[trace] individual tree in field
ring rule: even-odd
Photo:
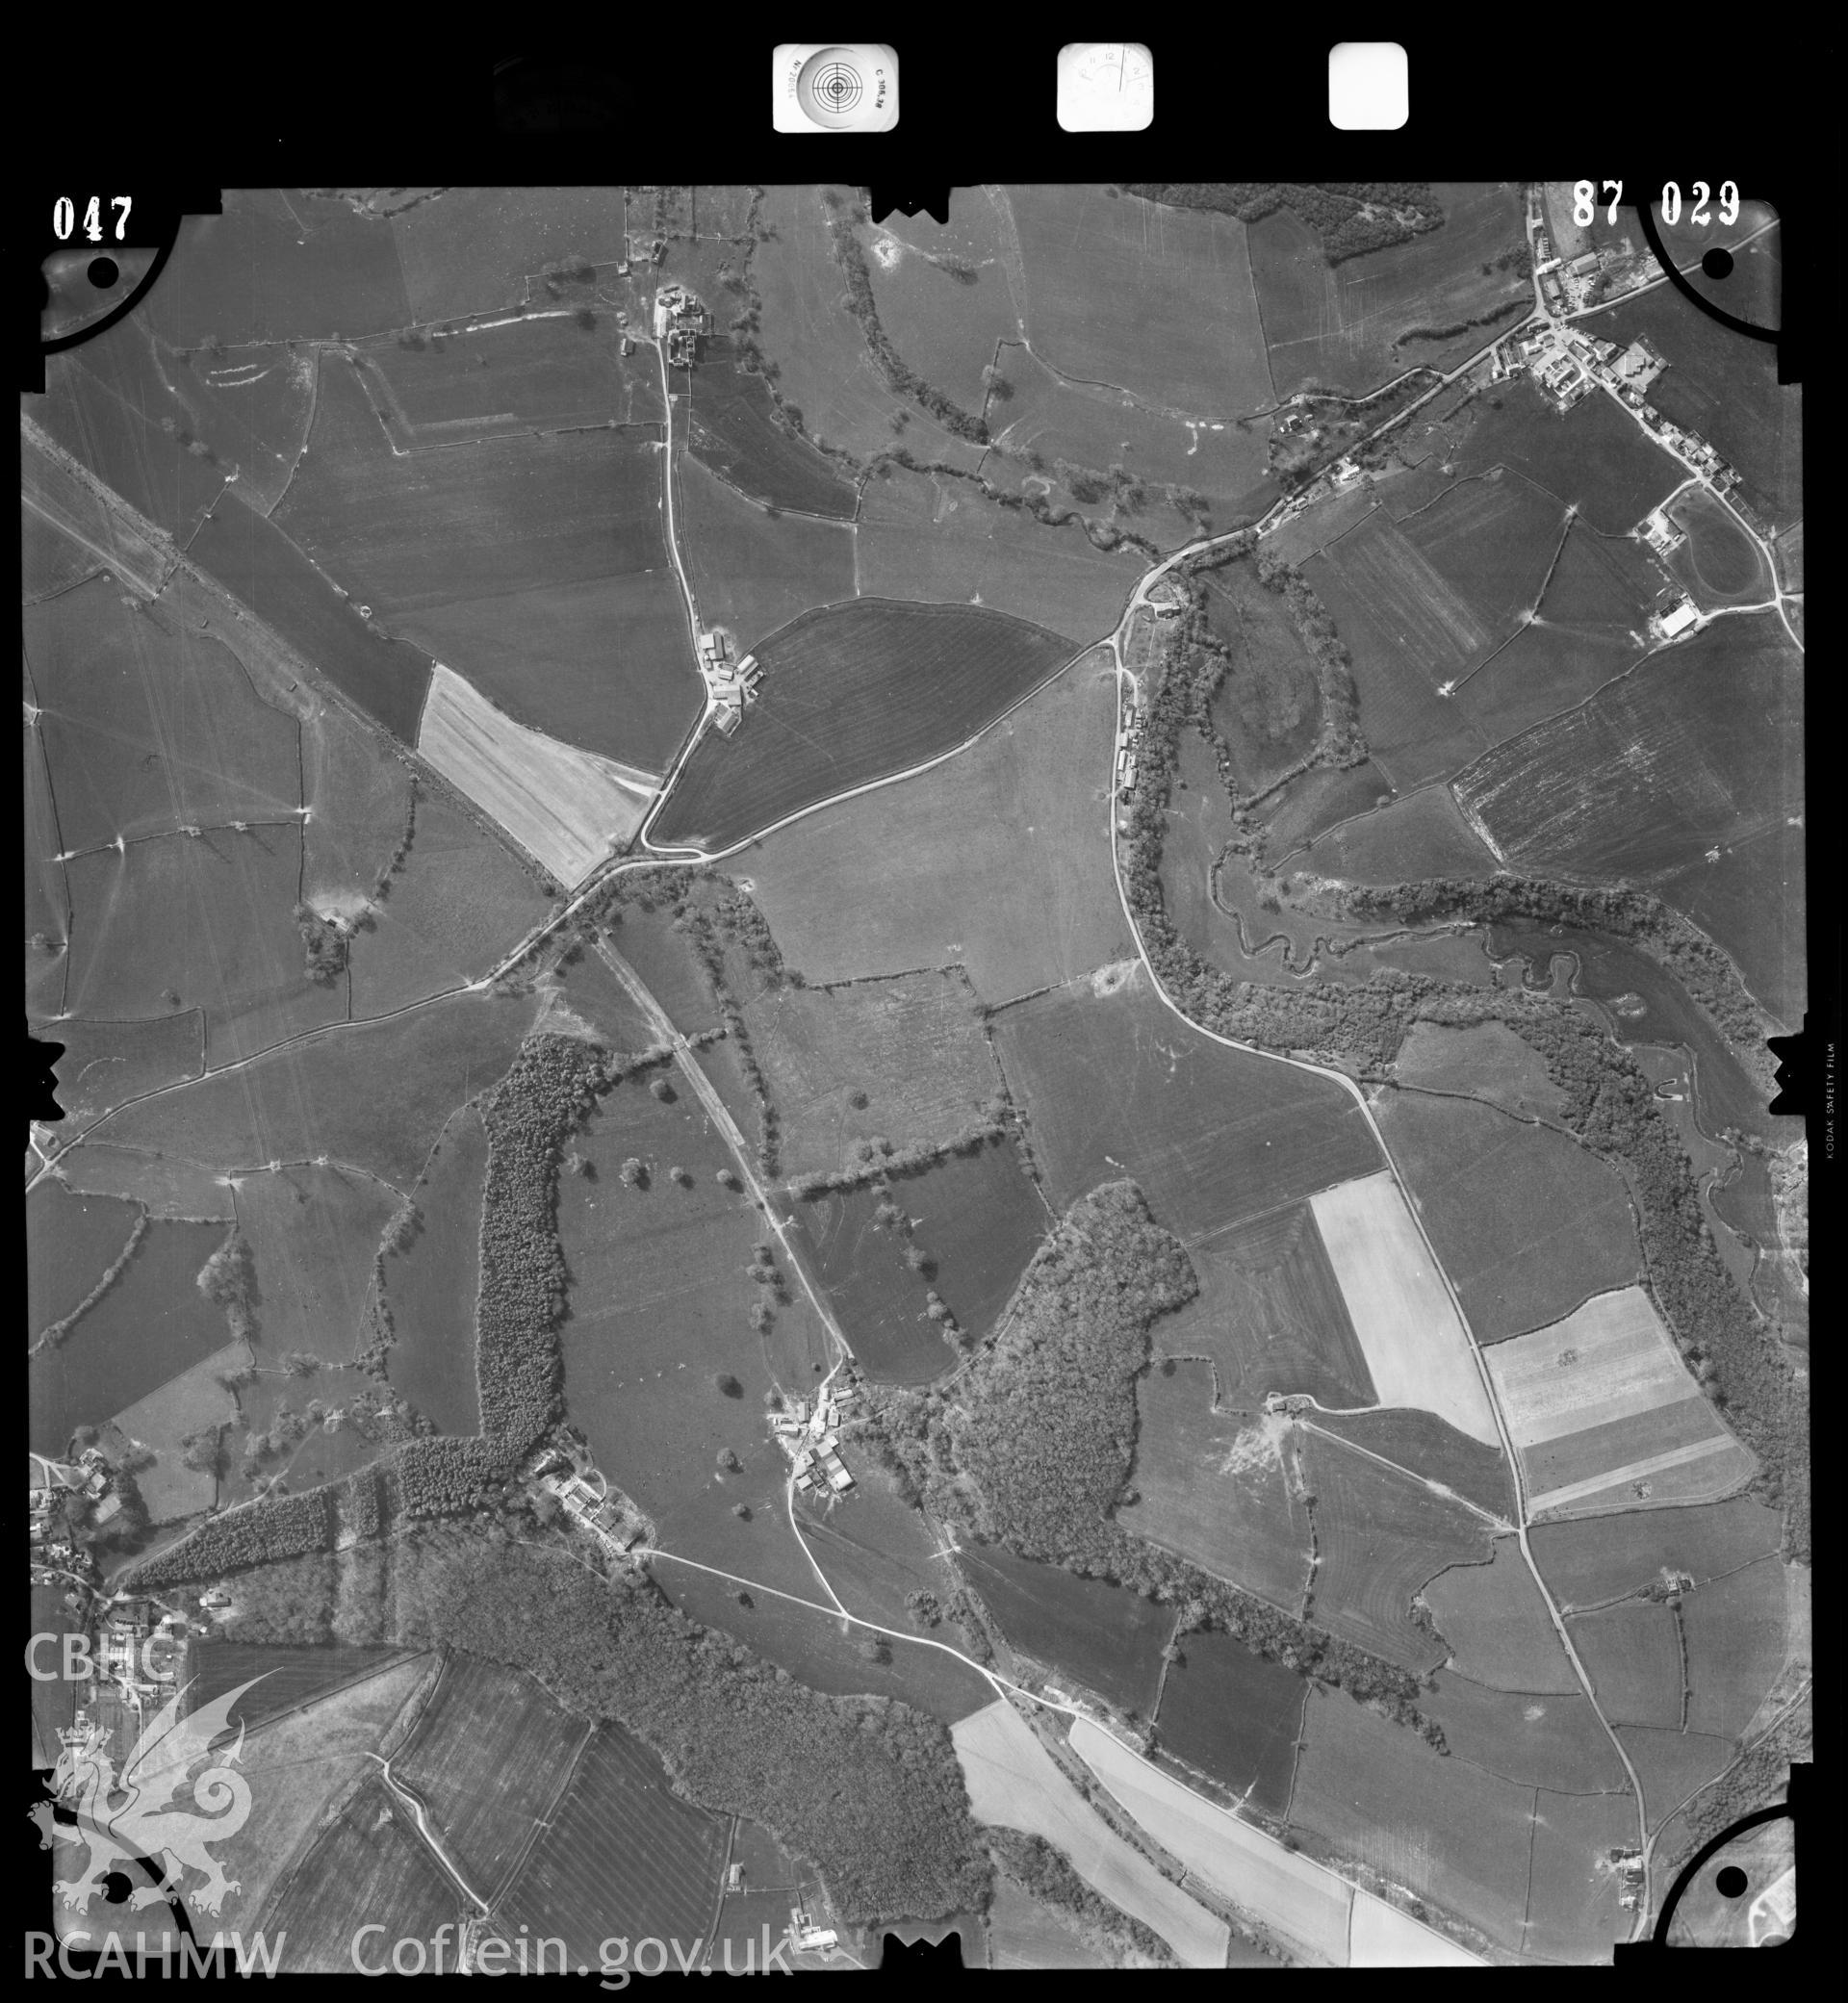
[[[624,1160],[620,1172],[620,1178],[625,1186],[633,1188],[641,1185],[645,1172],[644,1167],[639,1159],[631,1156]]]
[[[674,1088],[666,1077],[656,1077],[650,1085],[650,1091],[656,1100],[665,1103],[672,1103],[676,1097]]]
[[[738,1399],[742,1397],[742,1387],[735,1375],[726,1373],[720,1373],[715,1375],[714,1382],[716,1387],[723,1396],[732,1399]]]
[[[736,1473],[741,1471],[742,1464],[736,1452],[732,1448],[721,1448],[716,1456],[716,1465],[722,1472]]]

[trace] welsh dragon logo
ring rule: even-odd
[[[205,1913],[218,1915],[225,1896],[240,1889],[209,1848],[233,1836],[249,1817],[252,1794],[240,1766],[244,1730],[239,1726],[236,1742],[213,1754],[214,1742],[231,1732],[230,1712],[259,1676],[182,1717],[188,1683],[144,1726],[118,1777],[106,1748],[108,1734],[99,1729],[62,1750],[52,1780],[60,1807],[76,1817],[75,1833],[56,1820],[44,1803],[34,1811],[44,1848],[58,1843],[84,1843],[89,1862],[80,1877],[59,1880],[55,1887],[66,1908],[84,1911],[113,1869],[161,1859],[165,1874],[158,1886],[137,1886],[128,1903],[137,1910],[178,1895]],[[189,1782],[192,1767],[205,1759],[216,1760]],[[189,1870],[205,1881],[190,1887],[184,1883]]]

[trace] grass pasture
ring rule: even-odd
[[[924,1384],[943,1374],[959,1356],[927,1314],[928,1282],[905,1262],[906,1245],[896,1232],[879,1227],[874,1217],[877,1194],[865,1189],[831,1194],[805,1205],[797,1220],[824,1289],[859,1361],[876,1382]]]
[[[1447,1671],[1438,1671],[1433,1690],[1421,1699],[1421,1709],[1442,1728],[1450,1754],[1514,1783],[1581,1795],[1629,1790],[1623,1766],[1589,1702],[1580,1694],[1505,1692],[1473,1682]]]
[[[564,1939],[569,1965],[599,1965],[601,1943],[618,1937],[678,1939],[689,1944],[705,1934],[711,1921],[725,1850],[725,1821],[674,1795],[658,1758],[622,1728],[604,1724],[588,1741],[570,1785],[498,1911],[502,1929],[512,1938],[524,1922],[534,1939]]]
[[[114,1196],[73,1194],[56,1179],[46,1179],[33,1188],[26,1197],[26,1266],[29,1342],[34,1341],[49,1326],[71,1313],[87,1298],[126,1247],[141,1211],[136,1205]]]
[[[372,400],[391,416],[398,438],[411,450],[468,445],[511,431],[549,431],[631,422],[630,398],[605,342],[576,323],[573,315],[524,318],[409,347],[393,341],[376,342],[365,349]],[[343,365],[339,357],[328,357],[323,366],[336,372]]]
[[[1618,1175],[1565,1136],[1512,1117],[1488,1104],[1397,1089],[1382,1095],[1376,1108],[1380,1126],[1478,1342],[1490,1343],[1556,1319],[1601,1287],[1621,1287],[1634,1280],[1640,1262],[1627,1195]]]
[[[1399,1407],[1364,1412],[1316,1412],[1309,1422],[1314,1427],[1449,1489],[1481,1507],[1512,1520],[1516,1509],[1510,1470],[1501,1450],[1471,1437],[1425,1409]]]
[[[389,1913],[391,1933],[367,1937],[366,1945],[385,1944],[371,1965],[388,1966],[390,1946],[395,1939],[415,1939],[427,1944],[441,1925],[456,1926],[463,1917],[462,1898],[416,1831],[412,1815],[375,1773],[365,1780],[296,1867],[266,1913],[266,1934],[287,1939],[281,1964],[286,1972],[353,1972],[352,1944],[360,1929]]]
[[[231,1425],[238,1417],[236,1401],[218,1381],[219,1374],[239,1370],[251,1362],[251,1351],[242,1343],[230,1345],[198,1362],[114,1416],[115,1428],[125,1438],[154,1450],[154,1463],[136,1472],[134,1478],[151,1523],[161,1526],[212,1507],[218,1495],[214,1475],[184,1466],[185,1437],[212,1426]]]
[[[292,822],[301,802],[295,720],[261,702],[236,657],[211,636],[173,630],[162,614],[127,607],[114,579],[98,578],[24,615],[24,646],[64,849],[74,851],[171,831],[184,824],[217,828],[231,821]]]
[[[1681,1626],[1676,1610],[1658,1601],[1633,1600],[1572,1617],[1568,1624],[1574,1646],[1590,1678],[1601,1708],[1610,1723],[1677,1731],[1694,1720],[1684,1713],[1683,1679],[1691,1664],[1684,1659]],[[1778,1659],[1782,1660],[1782,1631],[1778,1635]]]
[[[1142,1922],[1166,1939],[1186,1967],[1223,1969],[1230,1939],[1226,1924],[1161,1875],[1148,1861],[1092,1812],[1009,1701],[999,1699],[952,1728],[974,1819],[990,1825],[1021,1829],[1055,1845],[1091,1887],[1126,1914]]]
[[[1464,475],[1503,465],[1577,509],[1585,523],[1604,535],[1624,535],[1686,477],[1681,463],[1649,438],[1629,410],[1603,393],[1588,396],[1563,417],[1535,386],[1523,380],[1506,387],[1502,409],[1472,405],[1473,421],[1454,455]],[[1593,331],[1609,332],[1597,321],[1587,323]]]
[[[1259,1808],[1280,1818],[1288,1808],[1307,1683],[1292,1670],[1256,1655],[1229,1635],[1204,1631],[1180,1637],[1180,1656],[1170,1667],[1163,1688],[1158,1723],[1160,1748],[1256,1803]]]
[[[100,1124],[94,1139],[113,1147],[169,1151],[183,1162],[237,1168],[326,1155],[341,1158],[403,1189],[415,1180],[449,1114],[503,1076],[533,1016],[531,999],[472,994],[451,996],[375,1023],[342,1026],[270,1052],[229,1075],[208,1076],[154,1102],[124,1109]]]
[[[591,1733],[584,1723],[560,1711],[529,1677],[482,1659],[450,1655],[413,1736],[395,1763],[395,1773],[421,1795],[468,1884],[493,1902],[527,1845],[534,1821],[546,1817],[556,1803]]]
[[[1164,1774],[1087,1718],[1073,1723],[1070,1743],[1120,1808],[1160,1845],[1186,1866],[1189,1877],[1239,1907],[1323,1964],[1346,1966],[1352,1888],[1347,1882]]]
[[[1429,1092],[1477,1096],[1524,1118],[1557,1118],[1565,1103],[1562,1090],[1552,1082],[1540,1055],[1504,1024],[1492,1021],[1456,1029],[1430,1022],[1416,1022],[1398,1053],[1394,1067],[1398,1083]]]
[[[333,1364],[349,1361],[359,1347],[371,1294],[372,1261],[398,1198],[373,1179],[342,1166],[298,1164],[267,1172],[245,1172],[235,1193],[239,1224],[255,1259],[258,1297],[255,1314],[259,1337],[270,1358],[300,1350]]]
[[[1778,826],[1724,850],[1715,861],[1702,858],[1659,882],[1659,894],[1688,916],[1734,960],[1749,989],[1780,1023],[1787,1027],[1801,1022],[1808,995],[1806,938],[1806,831],[1786,818]]]
[[[1157,1220],[1190,1245],[1203,1234],[1378,1167],[1377,1152],[1353,1102],[1338,1085],[1199,1037],[1165,1009],[1139,967],[1118,985],[1074,983],[1000,1016],[993,1032],[1004,1070],[1026,1112],[1029,1136],[1056,1208],[1062,1210],[1098,1183],[1127,1174],[1142,1187]]]
[[[370,897],[373,883],[398,848],[412,814],[412,771],[406,755],[342,706],[317,700],[300,722],[301,802],[309,810],[305,826],[302,891],[306,902]]]
[[[894,213],[874,230],[866,261],[882,325],[908,365],[923,380],[970,412],[982,410],[986,390],[982,372],[993,362],[998,344],[1019,337],[1013,292],[1017,277],[1011,268],[998,191],[972,187],[959,192],[946,225],[923,211],[913,218]]]
[[[1190,1251],[1201,1288],[1194,1299],[1155,1325],[1154,1347],[1171,1357],[1204,1353],[1213,1364],[1219,1403],[1257,1404],[1268,1392],[1307,1393],[1325,1405],[1347,1407],[1376,1402],[1373,1379],[1310,1205],[1295,1203],[1194,1241]]]
[[[1138,1385],[1138,1434],[1133,1484],[1139,1499],[1116,1511],[1122,1527],[1295,1613],[1300,1612],[1311,1576],[1311,1520],[1285,1465],[1292,1444],[1288,1425],[1214,1408],[1212,1373],[1198,1362],[1186,1362],[1146,1374]]]
[[[625,767],[516,724],[489,704],[462,678],[437,665],[419,732],[418,751],[567,886],[574,886],[632,836],[657,785],[655,776]]]
[[[419,1664],[419,1682],[436,1667],[434,1658],[393,1644],[296,1646],[249,1643],[205,1635],[192,1640],[186,1668],[192,1681],[190,1708],[195,1710],[239,1685],[256,1680],[229,1716],[249,1733],[292,1714],[339,1714],[329,1699],[379,1679],[382,1673],[413,1660]],[[407,1680],[394,1677],[390,1685],[367,1694],[375,1701],[387,1688],[401,1689]]]
[[[394,1388],[444,1433],[468,1437],[480,1429],[475,1357],[475,1316],[478,1283],[480,1224],[489,1143],[480,1115],[473,1105],[462,1107],[445,1128],[429,1163],[410,1194],[420,1213],[417,1232],[405,1249],[387,1252],[384,1261],[384,1298],[393,1322],[387,1373]]]
[[[1073,651],[1059,635],[984,607],[906,605],[893,601],[862,600],[803,616],[755,650],[765,670],[758,697],[734,738],[707,734],[687,759],[649,835],[659,845],[695,842],[719,851],[823,799],[948,752],[972,736],[1055,674]]]
[[[1005,1873],[997,1873],[988,1919],[989,1968],[998,1971],[1024,1971],[1103,1969],[1111,1965],[1103,1953],[1091,1945],[1075,1923],[1062,1909],[1039,1900],[1019,1888]]]
[[[1580,1687],[1553,1629],[1545,1603],[1517,1543],[1512,1536],[1496,1539],[1490,1563],[1461,1564],[1435,1577],[1422,1593],[1438,1629],[1451,1646],[1450,1672],[1504,1691],[1575,1692]]]
[[[1380,766],[1370,759],[1356,768],[1314,768],[1285,783],[1265,804],[1260,828],[1267,855],[1274,859],[1295,854],[1324,832],[1388,800],[1395,787]]]
[[[1710,846],[1739,841],[1799,809],[1802,795],[1797,763],[1803,706],[1791,648],[1772,613],[1727,619],[1656,657],[1584,705],[1490,751],[1456,782],[1459,799],[1515,861],[1537,873],[1561,872],[1583,878],[1642,877],[1685,866]]]
[[[1345,1299],[1381,1404],[1424,1408],[1482,1444],[1494,1445],[1499,1437],[1463,1326],[1391,1170],[1380,1171],[1320,1193],[1310,1202],[1333,1272]]]
[[[1399,884],[1437,876],[1487,879],[1498,866],[1482,840],[1462,817],[1448,787],[1433,783],[1392,801],[1386,808],[1363,813],[1322,834],[1294,860],[1298,869],[1310,875],[1359,884]]]
[[[690,434],[690,453],[726,483],[756,501],[807,515],[850,522],[857,511],[856,489],[811,443],[778,424],[770,389],[761,372],[746,372],[739,365],[741,356],[731,335],[712,336],[698,369],[669,374]]]
[[[962,1546],[956,1565],[1009,1641],[1023,1654],[1050,1666],[1055,1684],[1069,1677],[1120,1708],[1149,1715],[1162,1681],[1161,1652],[1173,1631],[1175,1611],[1120,1586],[1019,1556],[1003,1545]]]
[[[1114,681],[1084,661],[1041,690],[967,752],[931,771],[864,798],[830,807],[769,837],[748,860],[749,883],[789,962],[816,985],[953,963],[964,964],[981,997],[992,1006],[1121,960],[1135,951],[1111,873],[1107,768],[1116,712]],[[1072,772],[1096,769],[1095,790],[1071,784]]]
[[[281,352],[267,347],[227,351],[222,357],[204,352],[180,357],[156,349],[156,364],[178,406],[168,405],[176,417],[184,409],[184,424],[207,449],[221,470],[235,469],[246,502],[267,515],[283,494],[307,438],[318,371],[315,352],[293,345]]]
[[[150,1223],[115,1283],[83,1314],[61,1341],[31,1358],[29,1388],[30,1444],[36,1451],[62,1456],[73,1430],[82,1424],[99,1424],[225,1346],[227,1331],[223,1309],[207,1300],[194,1283],[199,1270],[225,1236],[220,1224],[164,1222]]]
[[[1542,1791],[1536,1799],[1529,1876],[1528,1914],[1523,1948],[1527,1956],[1574,1964],[1609,1964],[1615,1944],[1630,1939],[1634,1916],[1620,1905],[1621,1881],[1607,1866],[1612,1851],[1635,1847],[1636,1822],[1633,1802],[1619,1795]]]
[[[1529,1544],[1556,1599],[1564,1607],[1592,1608],[1638,1594],[1669,1573],[1689,1579],[1697,1585],[1739,1570],[1780,1550],[1783,1521],[1777,1512],[1752,1501],[1739,1498],[1710,1505],[1616,1514],[1580,1523],[1535,1527]]]
[[[21,605],[54,598],[98,573],[101,567],[98,557],[28,505],[21,511]],[[1793,544],[1791,555],[1801,545]]]
[[[594,186],[570,188],[453,188],[392,216],[387,226],[398,253],[415,320],[424,323],[486,314],[526,300],[527,276],[571,262],[614,265],[627,257],[625,191],[621,187]]]
[[[1681,1610],[1689,1684],[1687,1729],[1735,1740],[1743,1735],[1784,1665],[1788,1639],[1784,1566],[1777,1555],[1768,1555],[1697,1588],[1684,1599]]]
[[[1245,225],[1227,215],[1168,207],[1127,195],[1112,198],[1095,185],[1014,186],[1004,193],[1004,232],[1017,246],[1022,269],[1026,329],[1037,352],[1064,374],[1124,388],[1147,403],[1197,416],[1227,417],[1267,408],[1273,400]]]
[[[1317,670],[1295,628],[1281,596],[1261,586],[1251,564],[1236,562],[1202,576],[1209,630],[1232,656],[1230,669],[1211,704],[1212,720],[1230,749],[1233,769],[1243,792],[1261,792],[1312,749],[1322,727],[1322,701]]]
[[[342,600],[301,548],[277,525],[244,505],[234,493],[209,515],[187,546],[187,559],[279,634],[286,646],[403,743],[414,744],[431,666],[427,655],[360,620],[350,603]]]
[[[1485,1773],[1465,1761],[1439,1756],[1419,1737],[1336,1691],[1312,1690],[1305,1716],[1305,1745],[1291,1810],[1291,1823],[1320,1839],[1315,1848],[1365,1864],[1412,1895],[1462,1917],[1503,1947],[1518,1951],[1526,1917],[1533,1792]]]
[[[676,463],[677,513],[682,526],[683,556],[704,623],[733,634],[735,658],[815,604],[846,600],[856,595],[856,528],[853,524],[802,513],[771,512],[728,484],[696,458],[682,454]]]
[[[928,972],[828,989],[776,989],[746,1007],[754,1043],[783,1122],[782,1157],[787,1174],[837,1168],[850,1160],[856,1143],[882,1135],[901,1146],[946,1143],[982,1117],[999,1090],[1000,1078],[966,986],[952,975]]]
[[[201,1012],[195,1009],[143,1021],[106,1022],[72,1017],[57,1023],[57,1040],[64,1046],[63,1056],[55,1061],[58,1103],[68,1118],[84,1124],[127,1100],[198,1075],[203,1066],[204,1027]]]
[[[901,469],[886,464],[865,484],[855,543],[859,590],[870,597],[949,603],[980,603],[1063,634],[1077,645],[1114,630],[1137,576],[1132,552],[1099,550],[1075,520],[1055,526],[988,500],[975,482]]]
[[[1727,606],[1761,603],[1773,594],[1773,581],[1763,557],[1729,509],[1706,487],[1696,484],[1685,488],[1664,510],[1672,521],[1686,533],[1687,539],[1667,560],[1668,568],[1705,612]]]
[[[1493,639],[1507,637],[1537,607],[1554,558],[1571,524],[1559,501],[1528,480],[1493,468],[1484,475],[1457,480],[1433,501],[1399,520],[1399,531],[1430,568],[1469,603]]]
[[[186,1161],[166,1157],[155,1150],[119,1148],[87,1142],[59,1158],[60,1181],[81,1194],[119,1195],[145,1206],[152,1217],[193,1220],[216,1220],[227,1225],[235,1218],[232,1189],[212,1171]]]
[[[1480,1517],[1413,1478],[1364,1457],[1331,1437],[1309,1432],[1302,1452],[1305,1477],[1315,1497],[1314,1517],[1320,1559],[1313,1583],[1313,1616],[1332,1632],[1423,1676],[1445,1659],[1445,1645],[1411,1618],[1413,1599],[1447,1567],[1482,1561],[1492,1554],[1492,1540]]]
[[[1617,1733],[1641,1781],[1651,1830],[1656,1830],[1693,1795],[1724,1771],[1736,1755],[1732,1740],[1680,1731],[1618,1726]]]
[[[1329,267],[1317,235],[1287,209],[1276,210],[1249,229],[1250,257],[1275,393],[1284,398],[1309,382],[1360,394],[1413,366],[1450,369],[1518,321],[1530,302],[1529,282],[1511,271],[1479,269],[1523,243],[1519,193],[1507,183],[1438,184],[1446,220],[1438,230]],[[1505,306],[1507,318],[1434,339],[1410,339],[1417,329],[1448,329]]]

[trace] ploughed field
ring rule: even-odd
[[[720,851],[827,798],[949,752],[1013,706],[1061,667],[1073,650],[1056,634],[983,607],[907,605],[888,601],[863,600],[804,615],[756,650],[764,671],[757,698],[733,736],[706,733],[690,754],[648,836],[657,846],[695,845]]]

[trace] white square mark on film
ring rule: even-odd
[[[1403,46],[1395,42],[1343,42],[1330,47],[1328,63],[1328,114],[1330,125],[1343,130],[1384,130],[1403,128],[1408,118],[1408,60]]]

